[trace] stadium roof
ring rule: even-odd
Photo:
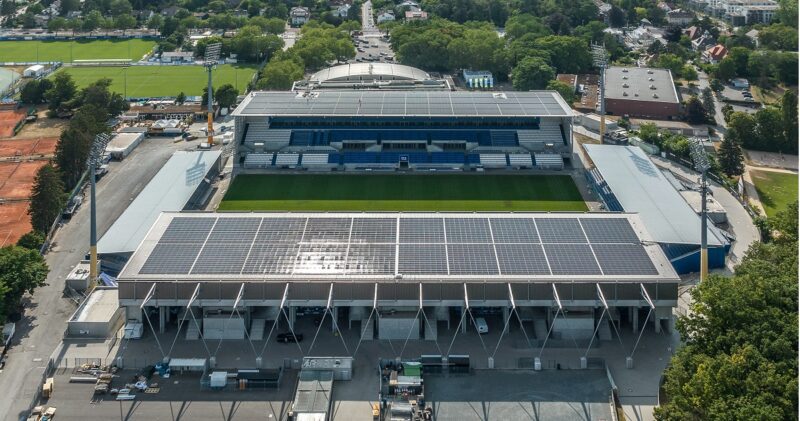
[[[554,91],[512,92],[427,91],[423,92],[391,91],[326,91],[300,92],[261,92],[251,92],[233,112],[233,116],[327,116],[350,117],[360,116],[381,117],[545,117],[572,117],[572,111],[560,95]]]
[[[281,281],[456,282],[555,282],[559,281],[614,282],[673,282],[679,278],[660,247],[653,242],[636,215],[617,213],[219,213],[163,213],[153,226],[120,275],[120,281]]]
[[[609,67],[605,73],[605,98],[622,100],[655,102],[678,103],[679,101],[671,72],[666,69],[627,67]]]
[[[346,80],[356,78],[372,78],[389,80],[392,79],[404,79],[422,81],[427,80],[431,78],[429,74],[419,69],[412,67],[398,64],[384,63],[354,63],[330,67],[319,71],[310,76],[309,80],[313,82],[324,83],[324,82]]]
[[[222,151],[177,151],[173,155],[101,238],[98,244],[98,253],[105,254],[130,253],[135,251],[161,212],[182,210],[191,198],[209,170],[220,157]]]
[[[665,176],[639,147],[631,146],[595,145],[583,145],[590,158],[626,212],[634,212],[638,214],[654,240],[660,243],[679,244],[700,244],[701,222],[700,218],[672,185]],[[713,246],[721,246],[722,242],[715,234],[713,229],[709,228],[708,242]]]

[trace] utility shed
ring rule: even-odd
[[[122,160],[128,156],[141,142],[144,138],[144,133],[116,133],[107,146],[106,150],[114,160]]]
[[[69,319],[67,332],[69,337],[100,338],[104,338],[108,337],[121,327],[123,310],[119,307],[118,292],[116,288],[96,287],[81,304]]]
[[[641,148],[633,146],[593,145],[588,144],[583,146],[596,168],[587,173],[592,185],[609,210],[637,213],[655,242],[661,246],[677,273],[689,273],[699,271],[700,257],[701,218],[645,153]],[[726,254],[731,246],[723,234],[710,222],[708,226],[709,268],[724,267]]]
[[[298,383],[289,415],[293,420],[300,421],[327,421],[331,403],[331,396],[333,381],[333,372],[329,371],[312,371],[302,370],[299,375]]]
[[[161,212],[180,211],[192,207],[193,203],[203,201],[203,197],[209,191],[210,182],[217,174],[218,161],[222,151],[178,151],[173,155],[100,239],[98,245],[98,252],[102,255],[104,266],[112,271],[121,269],[124,264],[143,239]]]

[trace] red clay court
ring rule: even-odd
[[[20,121],[25,119],[26,115],[26,111],[16,110],[4,110],[0,112],[0,138],[6,137],[10,137],[14,135],[14,129]]]
[[[4,203],[0,203],[0,246],[13,245],[24,234],[30,231],[31,227],[29,215],[27,214],[31,189],[33,185],[35,176],[39,168],[47,163],[46,159],[36,161],[14,162],[0,162],[0,198]]]
[[[29,156],[38,157],[49,156],[54,154],[58,137],[39,137],[35,138],[20,139],[18,138],[0,139],[0,159],[14,157],[25,157]]]
[[[29,203],[25,201],[23,202],[18,202],[0,203],[0,247],[9,246],[15,244],[20,237],[31,230],[30,216],[27,213]]]

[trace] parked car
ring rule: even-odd
[[[286,332],[284,333],[278,334],[276,338],[277,342],[282,343],[287,343],[302,342],[303,338],[303,334],[294,334],[291,332]]]

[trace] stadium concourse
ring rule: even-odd
[[[235,137],[238,153],[234,173],[282,169],[302,169],[318,171],[347,170],[392,171],[397,170],[441,171],[515,168],[562,169],[571,156],[572,111],[558,93],[553,91],[503,92],[371,90],[313,90],[300,92],[251,92],[232,113],[235,118]]]
[[[653,242],[636,214],[612,213],[162,213],[118,277],[120,303],[130,323],[136,321],[160,334],[186,320],[186,338],[225,339],[268,338],[280,322],[291,329],[302,314],[331,315],[335,326],[358,326],[363,340],[436,340],[438,321],[466,330],[483,311],[502,315],[506,325],[514,316],[538,326],[550,326],[535,333],[537,340],[564,336],[591,344],[601,327],[608,333],[622,319],[637,332],[650,325],[657,331],[670,326],[672,308],[677,304],[679,278],[659,246]]]

